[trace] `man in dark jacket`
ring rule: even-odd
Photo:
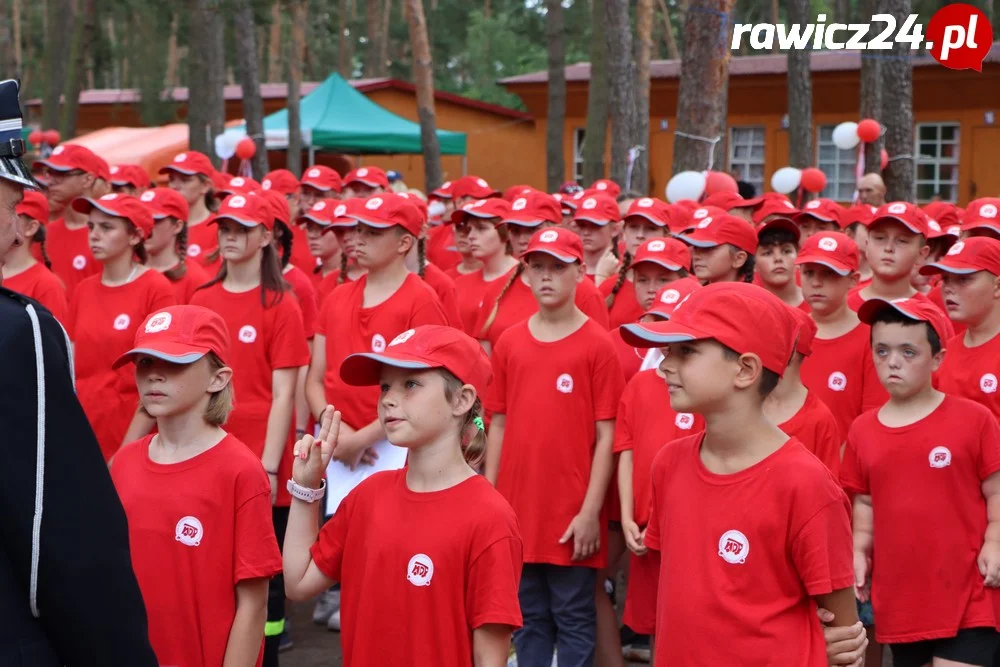
[[[73,390],[71,346],[58,320],[36,302],[0,287],[0,458],[4,479],[0,484],[0,664],[4,667],[156,667],[157,661],[148,640],[147,623],[143,601],[131,566],[126,518],[93,433]],[[25,241],[18,237],[14,207],[21,201],[24,189],[39,187],[20,158],[24,154],[17,81],[0,81],[0,266],[9,247]]]

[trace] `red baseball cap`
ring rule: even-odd
[[[150,315],[136,331],[133,348],[119,357],[111,368],[116,369],[133,360],[134,355],[143,354],[176,364],[192,364],[212,351],[224,364],[230,355],[230,336],[224,319],[214,311],[204,307],[191,305],[180,305],[166,308]]]
[[[797,327],[796,352],[805,356],[810,356],[812,349],[812,344],[818,332],[818,327],[816,323],[809,314],[800,308],[791,306],[785,305],[791,312],[795,320]]]
[[[374,195],[364,200],[363,204],[354,206],[353,210],[348,209],[344,214],[368,226],[383,229],[399,226],[414,236],[419,237],[422,231],[425,221],[422,217],[418,208],[410,201],[404,198],[396,196],[392,193]]]
[[[985,197],[974,200],[967,205],[962,224],[962,231],[985,227],[1000,234],[1000,198]]]
[[[472,385],[480,397],[484,396],[493,375],[491,364],[481,346],[477,341],[458,329],[449,326],[435,325],[423,325],[403,332],[397,336],[379,353],[357,353],[346,356],[340,367],[340,376],[346,384],[354,386],[379,385],[382,366],[386,365],[409,370],[426,370],[443,368],[465,384]]]
[[[658,290],[651,306],[644,314],[657,316],[664,319],[669,319],[677,306],[692,292],[702,287],[701,282],[695,278],[691,276],[673,281]]]
[[[261,190],[259,182],[251,178],[240,176],[234,176],[229,181],[227,186],[219,191],[226,194],[247,194]]]
[[[556,196],[536,190],[532,190],[517,197],[510,203],[510,212],[502,222],[527,227],[536,227],[546,222],[559,225],[562,221],[562,208]]]
[[[969,274],[981,271],[985,271],[1000,277],[1000,240],[988,237],[969,237],[954,244],[943,257],[936,262],[926,264],[920,268],[920,274],[929,275],[942,273]]]
[[[617,198],[621,193],[621,188],[615,181],[608,179],[597,179],[587,190],[606,194],[613,199]]]
[[[431,191],[430,196],[440,199],[452,199],[452,181],[445,181],[441,186]]]
[[[551,194],[560,203],[561,211],[565,214],[570,214],[578,208],[579,200],[583,195],[582,191],[573,194],[559,193]]]
[[[327,228],[331,226],[334,217],[335,211],[338,206],[343,206],[346,213],[346,205],[340,202],[324,200],[319,200],[309,209],[300,213],[296,222],[301,224],[305,221],[310,221],[323,227]]]
[[[837,224],[839,228],[843,229],[846,225],[843,220],[843,207],[833,200],[823,198],[820,198],[809,201],[794,217],[795,221],[801,223],[802,219],[811,217],[824,222],[833,222]]]
[[[451,219],[452,223],[458,223],[463,221],[469,216],[483,219],[498,218],[502,222],[509,217],[512,211],[511,204],[502,198],[494,198],[481,199],[464,204],[461,208],[452,212]]]
[[[509,202],[513,202],[514,200],[531,192],[537,192],[537,190],[531,186],[527,185],[515,185],[506,189],[503,194],[503,198]]]
[[[214,171],[211,175],[212,186],[216,194],[224,194],[228,189],[232,176],[226,172]]]
[[[866,204],[859,203],[845,209],[842,213],[842,217],[843,227],[845,228],[853,224],[858,223],[867,226],[875,216],[879,208]]]
[[[35,165],[43,165],[52,171],[65,172],[80,170],[109,182],[111,178],[110,170],[106,162],[92,151],[84,146],[73,144],[62,144],[55,147],[48,158],[36,161]]]
[[[884,308],[892,308],[912,320],[927,322],[939,337],[944,348],[948,340],[953,334],[953,329],[945,313],[935,304],[929,300],[908,298],[891,301],[875,298],[864,301],[858,310],[858,317],[865,324],[872,325],[880,311]]]
[[[209,224],[215,224],[224,219],[232,220],[246,227],[262,226],[269,231],[273,230],[275,217],[274,210],[266,198],[252,193],[245,194],[232,194],[224,199],[217,214],[209,220]]]
[[[962,219],[963,210],[956,205],[949,202],[932,202],[923,206],[922,209],[929,219],[936,222],[943,232],[937,236],[945,234],[959,235]]]
[[[677,304],[669,321],[627,324],[620,327],[622,337],[627,344],[637,347],[661,347],[667,344],[687,341],[714,340],[740,354],[751,353],[759,357],[764,367],[780,375],[784,372],[795,348],[796,321],[785,303],[765,289],[748,283],[726,282],[711,284],[691,292],[687,298]]]
[[[647,262],[656,264],[670,271],[690,270],[691,264],[691,253],[689,247],[679,240],[672,238],[654,238],[643,243],[637,250],[632,264],[632,268],[641,263]]]
[[[754,211],[752,216],[755,223],[759,224],[766,218],[771,215],[780,215],[784,217],[793,217],[798,211],[788,198],[784,194],[769,192],[760,196],[761,204]]]
[[[490,186],[487,181],[477,176],[471,175],[465,175],[451,182],[451,192],[452,198],[457,199],[467,197],[471,197],[475,199],[483,199],[500,196],[500,192]]]
[[[314,189],[324,192],[341,192],[342,188],[342,180],[338,172],[331,168],[323,165],[316,165],[306,170],[301,181],[301,186],[308,186]]]
[[[722,244],[729,244],[752,255],[756,252],[757,244],[757,235],[752,225],[744,219],[735,216],[715,207],[702,207],[695,210],[692,216],[695,223],[695,229],[688,233],[680,235],[681,239],[691,245],[701,248],[712,248]]]
[[[671,220],[671,210],[668,204],[655,198],[643,197],[632,201],[623,219],[635,216],[640,217],[659,227],[668,227]]]
[[[787,231],[793,235],[797,244],[800,240],[801,236],[801,229],[790,217],[776,217],[761,226],[757,230],[757,234],[758,242],[764,233],[770,230],[775,230],[779,229]]]
[[[79,213],[88,214],[95,208],[111,216],[127,219],[141,234],[143,239],[148,239],[152,232],[154,223],[152,215],[144,203],[134,196],[118,193],[104,194],[98,199],[79,197],[73,200],[72,205],[73,209]]]
[[[343,186],[347,186],[354,182],[358,182],[373,188],[389,188],[388,178],[384,170],[378,167],[372,166],[370,167],[360,167],[349,172],[343,179]]]
[[[331,224],[331,228],[357,227],[358,221],[352,214],[359,209],[363,209],[365,200],[361,198],[349,198],[335,203],[332,216]]]
[[[209,158],[203,153],[196,151],[186,151],[176,155],[172,161],[158,170],[158,173],[164,173],[172,171],[186,175],[192,175],[199,174],[211,178],[216,171]]]
[[[708,214],[706,209],[700,208],[696,202],[689,200],[680,200],[672,205],[672,214],[670,227],[672,234],[679,235],[695,228],[697,221],[693,217],[695,211],[701,211],[700,215],[703,217]]]
[[[119,164],[110,167],[109,171],[111,184],[117,186],[125,186],[130,185],[136,188],[145,189],[151,186],[151,179],[143,167],[135,164]]]
[[[921,209],[915,205],[908,202],[897,201],[885,204],[878,208],[868,226],[870,227],[880,222],[897,222],[902,224],[913,233],[922,235],[926,238],[930,234],[927,222],[927,217]]]
[[[608,194],[597,193],[580,199],[573,217],[574,221],[585,221],[602,227],[613,222],[619,222],[621,218],[620,210],[614,198]]]
[[[23,193],[23,199],[15,208],[15,214],[24,215],[39,222],[43,226],[47,224],[49,220],[49,207],[47,198],[38,191],[25,189]]]
[[[565,263],[583,262],[583,251],[582,242],[579,235],[567,229],[559,227],[554,227],[535,232],[530,241],[523,255],[525,257],[534,252],[541,252],[552,256]]]
[[[187,223],[189,215],[189,206],[185,198],[178,192],[170,188],[158,187],[143,192],[139,198],[141,202],[145,203],[151,214],[155,220],[172,217]]]
[[[713,206],[728,212],[738,208],[749,208],[755,210],[762,206],[764,199],[760,197],[745,199],[736,192],[728,191],[719,191],[709,195],[702,200],[701,206]]]
[[[406,192],[397,192],[396,195],[405,199],[418,208],[425,222],[428,220],[428,206],[426,201],[419,196]]]
[[[283,195],[287,195],[297,193],[300,187],[300,182],[291,171],[284,169],[276,169],[265,175],[261,182],[261,189],[265,191],[273,190]]]
[[[283,223],[287,226],[291,225],[290,216],[290,209],[287,201],[284,196],[279,191],[273,190],[264,190],[258,193],[258,196],[263,198],[267,203],[275,219]]]
[[[795,265],[812,264],[820,264],[829,268],[839,275],[844,276],[858,270],[860,260],[858,247],[854,240],[842,233],[836,232],[821,232],[810,237],[804,242],[796,259]]]

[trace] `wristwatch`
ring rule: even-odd
[[[325,497],[326,485],[325,480],[322,480],[321,485],[319,489],[314,489],[302,486],[296,483],[293,479],[289,479],[287,483],[287,490],[291,496],[307,503],[312,503]]]

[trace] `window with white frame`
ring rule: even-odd
[[[942,201],[956,202],[958,197],[959,123],[921,123],[916,126],[916,180],[916,199],[918,203],[928,202],[938,196]]]
[[[848,202],[852,201],[856,187],[856,171],[857,149],[841,150],[833,142],[834,125],[818,126],[817,133],[817,161],[818,167],[825,175],[827,179],[827,185],[821,193],[821,197],[843,202]]]
[[[578,184],[582,185],[583,175],[585,132],[585,128],[575,128],[573,134],[574,159],[573,166],[573,180]]]
[[[729,144],[729,167],[730,173],[738,172],[740,180],[747,182],[753,185],[758,195],[764,191],[765,128],[761,127],[731,127],[730,131]]]

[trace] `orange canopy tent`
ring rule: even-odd
[[[66,143],[82,145],[90,149],[107,161],[108,165],[123,164],[137,164],[144,168],[153,180],[163,180],[157,172],[163,166],[171,162],[175,155],[188,149],[189,145],[189,132],[187,124],[172,124],[159,127],[110,127],[95,131],[67,141]]]

